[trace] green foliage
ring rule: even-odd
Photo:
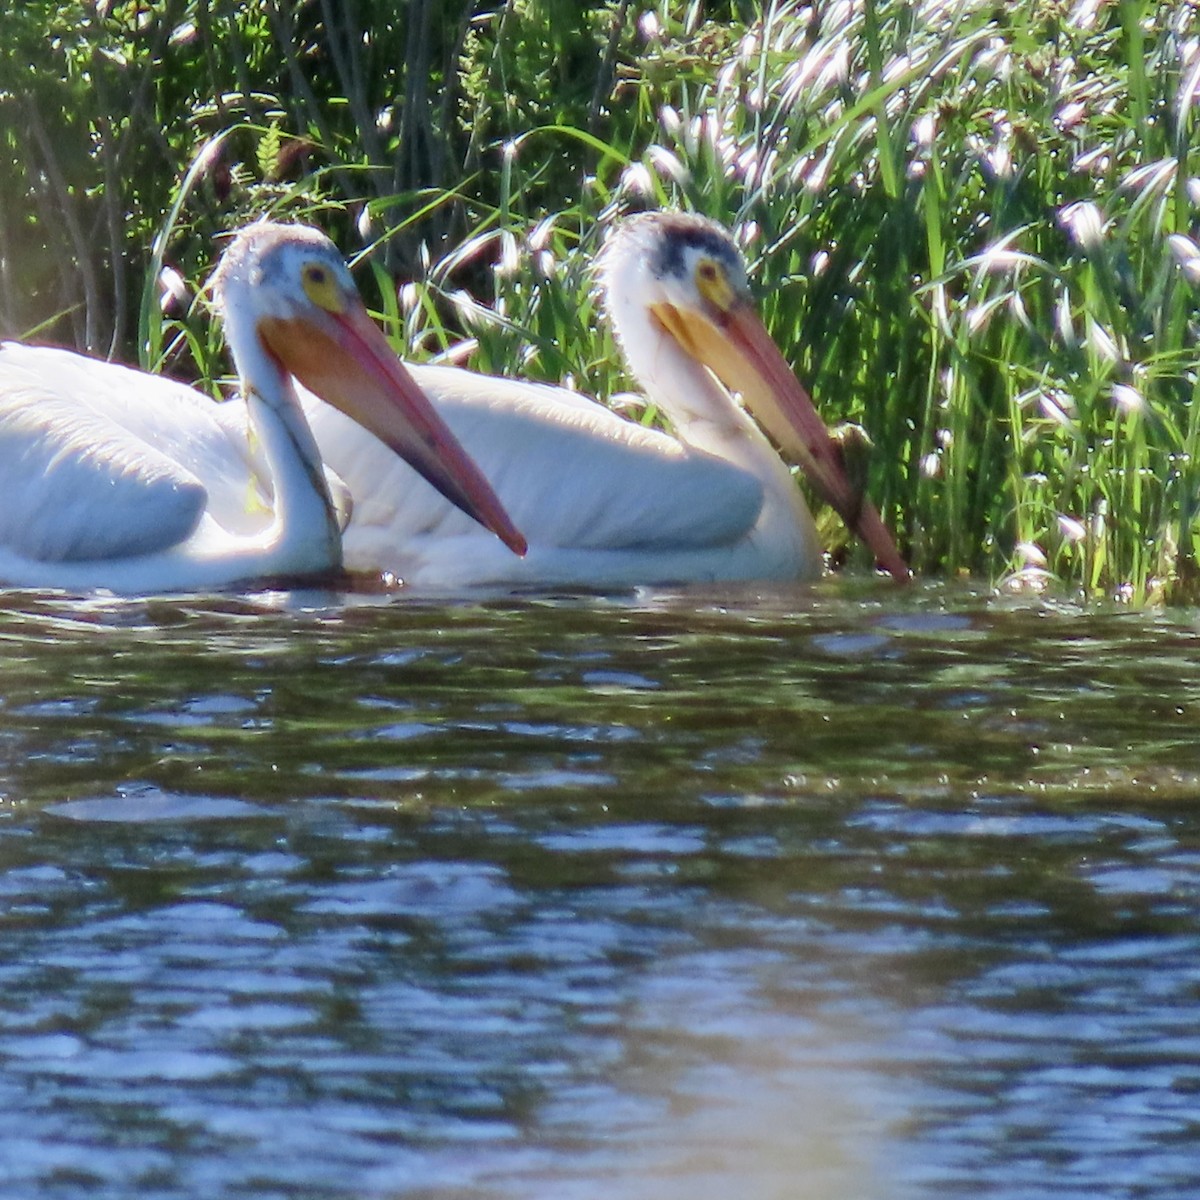
[[[607,396],[629,387],[599,316],[588,266],[610,222],[624,209],[675,205],[702,211],[737,228],[771,330],[831,420],[861,422],[876,442],[871,489],[921,572],[979,572],[1021,587],[1051,579],[1136,600],[1195,597],[1200,463],[1195,288],[1200,285],[1195,110],[1200,54],[1191,6],[1053,0],[1003,7],[977,0],[841,0],[830,5],[539,0],[357,0],[176,0],[78,5],[35,0],[0,18],[0,205],[0,328],[16,334],[37,327],[103,351],[135,345],[144,362],[212,376],[217,346],[200,304],[159,307],[158,278],[168,265],[198,294],[218,232],[261,212],[313,217],[347,249],[370,253],[373,270],[360,276],[396,339],[412,357],[448,356],[478,369],[565,381]]]

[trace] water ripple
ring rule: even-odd
[[[689,589],[616,598],[488,598],[449,604],[301,592],[215,599],[87,602],[14,594],[0,598],[0,1106],[0,1192],[25,1200],[178,1200],[255,1195],[256,1200],[466,1200],[697,1200],[795,1195],[911,1200],[934,1194],[1027,1200],[1048,1194],[1108,1199],[1200,1194],[1195,1097],[1200,1061],[1193,1002],[1200,987],[1200,744],[1190,735],[1200,699],[1195,617],[1029,606],[936,588],[844,590],[833,584],[807,589]]]

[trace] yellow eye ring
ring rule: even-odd
[[[328,312],[339,314],[345,310],[345,302],[342,289],[335,275],[326,264],[315,262],[310,262],[304,265],[301,274],[301,284],[306,295],[311,302]]]
[[[736,294],[720,264],[709,258],[703,258],[697,263],[695,271],[695,285],[702,298],[722,312],[728,312],[735,304],[737,299]]]

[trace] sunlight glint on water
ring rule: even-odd
[[[13,595],[0,606],[0,1080],[0,1191],[22,1197],[721,1197],[1046,1196],[1185,1195],[1200,1188],[1200,1043],[1194,1001],[1200,978],[1199,658],[1193,617],[1067,610],[937,590],[810,591],[431,605],[319,594],[89,605]]]

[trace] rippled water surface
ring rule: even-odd
[[[1183,1197],[1200,1193],[1200,617],[1103,611],[883,584],[858,587],[437,604],[313,593],[190,601],[78,603],[10,594],[0,598],[0,1191],[5,1200],[420,1197],[552,1199]]]

